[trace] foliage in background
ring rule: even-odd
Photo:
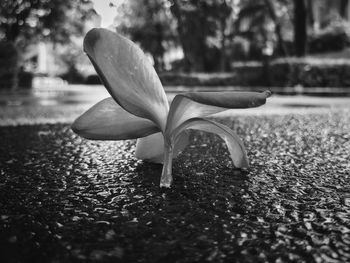
[[[232,61],[241,60],[262,60],[266,57],[302,56],[309,52],[325,52],[338,50],[348,46],[349,36],[343,22],[346,15],[344,11],[349,1],[336,1],[340,3],[318,3],[308,0],[221,0],[217,1],[205,0],[167,0],[137,1],[127,2],[130,12],[124,18],[124,28],[135,41],[139,42],[144,49],[152,54],[153,58],[162,57],[166,51],[172,47],[180,45],[183,51],[184,57],[180,64],[180,70],[193,72],[230,71]],[[330,16],[316,18],[317,8],[326,4],[333,7],[339,4],[336,14],[340,19],[329,18]],[[164,69],[158,59],[154,59],[158,71]],[[318,23],[320,28],[316,30],[315,27]],[[173,68],[178,69],[179,62]],[[336,26],[333,21],[337,21]]]
[[[17,49],[18,55],[12,58],[15,60],[14,73],[18,72],[21,65],[21,55],[30,45],[39,41],[49,40],[55,43],[69,43],[72,36],[82,34],[84,27],[84,22],[88,13],[92,6],[89,0],[81,0],[77,1],[73,0],[66,1],[56,0],[2,0],[0,3],[0,41],[8,43]],[[12,85],[13,89],[17,84],[15,80]]]
[[[47,39],[49,39],[55,42],[65,42],[73,34],[81,34],[83,29],[83,22],[85,19],[85,15],[91,7],[89,0],[70,1],[52,0],[2,0],[0,4],[0,15],[1,19],[0,30],[0,40],[11,42],[18,44],[22,43],[26,45],[32,41]]]
[[[164,67],[163,59],[166,51],[172,48],[181,46],[184,56],[180,67],[185,71],[229,71],[231,61],[235,59],[260,59],[264,53],[271,53],[278,46],[278,52],[284,54],[282,30],[282,16],[285,23],[286,4],[283,0],[276,3],[269,0],[244,0],[240,1],[234,0],[222,0],[218,1],[204,0],[193,0],[189,1],[179,0],[166,0],[138,1],[134,0],[125,2],[123,9],[119,11],[118,21],[120,21],[117,30],[126,33],[132,39],[140,44],[144,50],[152,54],[156,69],[160,72]]]
[[[227,28],[227,20],[234,15],[234,6],[236,5],[235,1],[217,1],[201,0],[197,1],[193,0],[188,1],[178,0],[171,1],[171,11],[176,19],[179,38],[184,54],[184,66],[186,71],[210,71],[217,70],[217,66],[224,57],[221,53],[225,51],[225,35]]]
[[[209,86],[220,87],[228,86],[240,88],[244,86],[247,91],[252,87],[260,87],[264,86],[279,87],[296,87],[295,91],[300,92],[300,87],[305,87],[304,91],[307,92],[308,87],[338,87],[342,88],[350,86],[350,64],[349,60],[336,58],[337,59],[308,57],[298,58],[283,58],[270,61],[268,71],[261,62],[239,63],[235,63],[232,67],[232,72],[228,73],[193,73],[189,74],[179,73],[171,73],[171,72],[160,74],[160,78],[164,86],[193,86],[197,88],[201,86],[204,88]]]
[[[268,62],[269,60],[281,57],[302,56],[310,54],[340,51],[348,47],[350,42],[348,0],[336,0],[332,1],[322,0],[315,1],[309,0],[156,0],[127,0],[116,11],[116,31],[120,32],[139,44],[152,58],[156,71],[199,72],[229,72],[237,69],[232,66],[234,62],[255,60]],[[68,70],[64,75],[62,71],[56,72],[70,82],[83,81],[80,69],[86,59],[81,52],[81,42],[85,22],[97,15],[92,9],[90,0],[67,1],[53,0],[2,0],[0,4],[0,41],[3,45],[15,48],[12,58],[14,62],[4,62],[9,60],[5,49],[0,49],[0,58],[4,57],[0,63],[0,78],[4,78],[6,84],[10,79],[15,87],[17,82],[12,76],[18,74],[22,55],[38,41],[49,41],[54,44],[54,52],[60,58],[54,63],[59,63],[58,68]]]
[[[12,43],[8,42],[0,42],[0,88],[13,88],[18,86],[18,81],[17,77],[18,73],[18,68],[17,63],[18,57],[18,53],[16,48]]]
[[[120,7],[117,18],[120,22],[117,26],[117,31],[123,33],[128,36],[134,41],[140,44],[143,50],[151,54],[154,62],[154,66],[158,72],[165,69],[164,59],[165,51],[174,48],[178,45],[176,27],[174,18],[171,13],[169,3],[167,0],[129,0]]]
[[[340,51],[344,49],[349,46],[350,42],[350,26],[349,22],[347,22],[341,19],[337,19],[330,22],[326,27],[322,29],[317,32],[313,32],[310,34],[308,44],[310,53],[320,53],[336,51]]]

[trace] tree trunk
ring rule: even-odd
[[[19,88],[19,72],[20,74],[19,60],[17,59],[15,67],[13,73],[12,81],[11,86],[11,90],[17,90],[15,89]]]
[[[221,72],[225,72],[226,70],[227,59],[226,58],[226,37],[225,33],[226,29],[226,19],[222,18],[220,22],[221,22],[221,42],[220,59],[220,70]]]
[[[341,16],[343,19],[347,19],[348,17],[348,5],[349,1],[347,0],[341,0],[340,3],[340,9],[339,11],[341,12],[339,12]]]
[[[165,50],[163,46],[164,35],[163,32],[162,25],[159,23],[158,22],[155,26],[156,34],[156,38],[155,36],[156,44],[153,53],[154,65],[157,72],[160,72],[164,70],[164,56]]]
[[[313,4],[312,0],[307,0],[307,18],[308,18],[307,20],[309,25],[313,28],[314,28],[315,20],[314,13]]]
[[[18,86],[19,68],[19,54],[18,50],[16,46],[13,42],[7,41],[5,42],[0,42],[0,89],[3,88],[15,90]]]
[[[195,11],[191,13],[182,13],[184,12],[181,8],[177,0],[173,0],[173,4],[171,8],[171,11],[177,20],[179,37],[183,49],[184,55],[185,67],[185,71],[194,71],[199,72],[205,70],[205,57],[206,53],[205,34],[205,28],[206,16]]]
[[[206,37],[207,31],[206,33],[207,27],[206,29],[207,18],[205,12],[204,14],[202,9],[201,11],[199,6],[199,13],[197,9],[196,15],[199,17],[192,16],[196,20],[193,22],[197,25],[196,26],[192,32],[192,34],[196,34],[197,32],[197,37],[195,42],[193,42],[194,47],[191,47],[197,50],[195,51],[192,63],[195,67],[195,71],[198,72],[202,72],[206,70],[206,62],[207,64],[206,58],[207,52]]]
[[[288,52],[287,49],[284,44],[284,40],[283,39],[281,26],[279,22],[274,8],[272,2],[271,4],[270,0],[264,0],[265,3],[268,9],[269,14],[275,25],[275,31],[277,38],[278,44],[277,42],[278,47],[277,47],[282,56],[288,56]]]
[[[177,30],[179,35],[179,39],[183,50],[184,55],[185,71],[189,71],[190,69],[190,64],[188,50],[186,42],[185,27],[184,22],[182,18],[180,8],[178,3],[177,0],[173,0],[173,3],[171,9],[172,14],[173,14],[177,21]]]
[[[294,22],[293,20],[294,26],[294,42],[295,52],[296,56],[300,57],[305,55],[306,54],[307,42],[307,12],[305,2],[304,0],[293,0],[294,2]]]

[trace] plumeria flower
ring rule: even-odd
[[[170,105],[159,78],[149,60],[137,45],[120,35],[105,29],[93,29],[87,33],[84,42],[84,49],[111,96],[99,102],[77,119],[72,126],[73,131],[85,138],[96,140],[116,140],[137,139],[135,155],[139,159],[156,163],[163,163],[163,168],[160,180],[160,187],[170,187],[172,180],[172,161],[185,147],[188,143],[187,129],[194,129],[217,134],[226,142],[234,166],[238,168],[248,168],[249,165],[245,148],[238,136],[230,128],[205,117],[228,109],[256,107],[264,104],[270,95],[270,91],[260,92],[192,92],[176,95]]]

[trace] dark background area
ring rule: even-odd
[[[342,87],[348,86],[350,82],[349,16],[350,8],[347,0],[326,1],[294,0],[243,0],[239,1],[231,0],[212,1],[208,0],[132,0],[124,1],[105,2],[106,7],[115,12],[115,20],[108,28],[113,31],[118,31],[134,41],[148,54],[165,85],[178,85],[178,82],[193,85],[188,79],[188,73],[207,73],[214,78],[225,79],[218,84],[249,86],[261,85],[269,86]],[[33,78],[59,78],[72,83],[96,84],[100,83],[82,50],[82,39],[86,32],[93,27],[100,27],[104,14],[95,12],[93,1],[85,0],[74,1],[36,0],[11,1],[3,0],[0,7],[0,89],[32,86]],[[206,82],[195,74],[200,85],[219,85],[210,81]]]

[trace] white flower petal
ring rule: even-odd
[[[136,145],[135,157],[139,159],[154,163],[163,163],[164,153],[164,138],[162,133],[156,133],[149,136],[142,138],[138,139]],[[189,140],[189,136],[187,132],[182,132],[177,138],[175,143],[174,150],[173,158],[176,158],[184,149],[188,144]]]
[[[220,136],[225,142],[227,146],[230,153],[231,158],[235,167],[240,168],[248,168],[249,164],[245,148],[242,142],[238,136],[230,129],[224,125],[211,120],[200,118],[194,118],[188,120],[182,124],[176,129],[171,133],[172,138],[175,138],[182,132],[186,129],[195,129],[216,134]]]
[[[72,125],[72,130],[81,136],[88,139],[103,140],[119,140],[140,138],[154,133],[159,132],[159,128],[150,120],[138,117],[126,111],[122,108],[110,97],[99,102],[78,118]]]
[[[129,112],[137,116],[149,119],[156,123],[161,130],[165,130],[166,118],[169,108],[167,98],[160,81],[152,65],[141,49],[131,41],[114,32],[102,28],[94,29],[88,32],[84,40],[84,48],[102,81],[111,95],[118,103],[122,107]]]
[[[167,121],[166,134],[168,134],[186,120],[197,117],[203,117],[229,109],[244,108],[257,107],[265,104],[267,98],[272,94],[268,91],[264,92],[199,92],[187,93],[176,95],[171,104]]]
[[[137,140],[135,153],[135,157],[138,159],[154,163],[163,163],[164,140],[163,135],[163,134],[159,132],[143,138]]]

